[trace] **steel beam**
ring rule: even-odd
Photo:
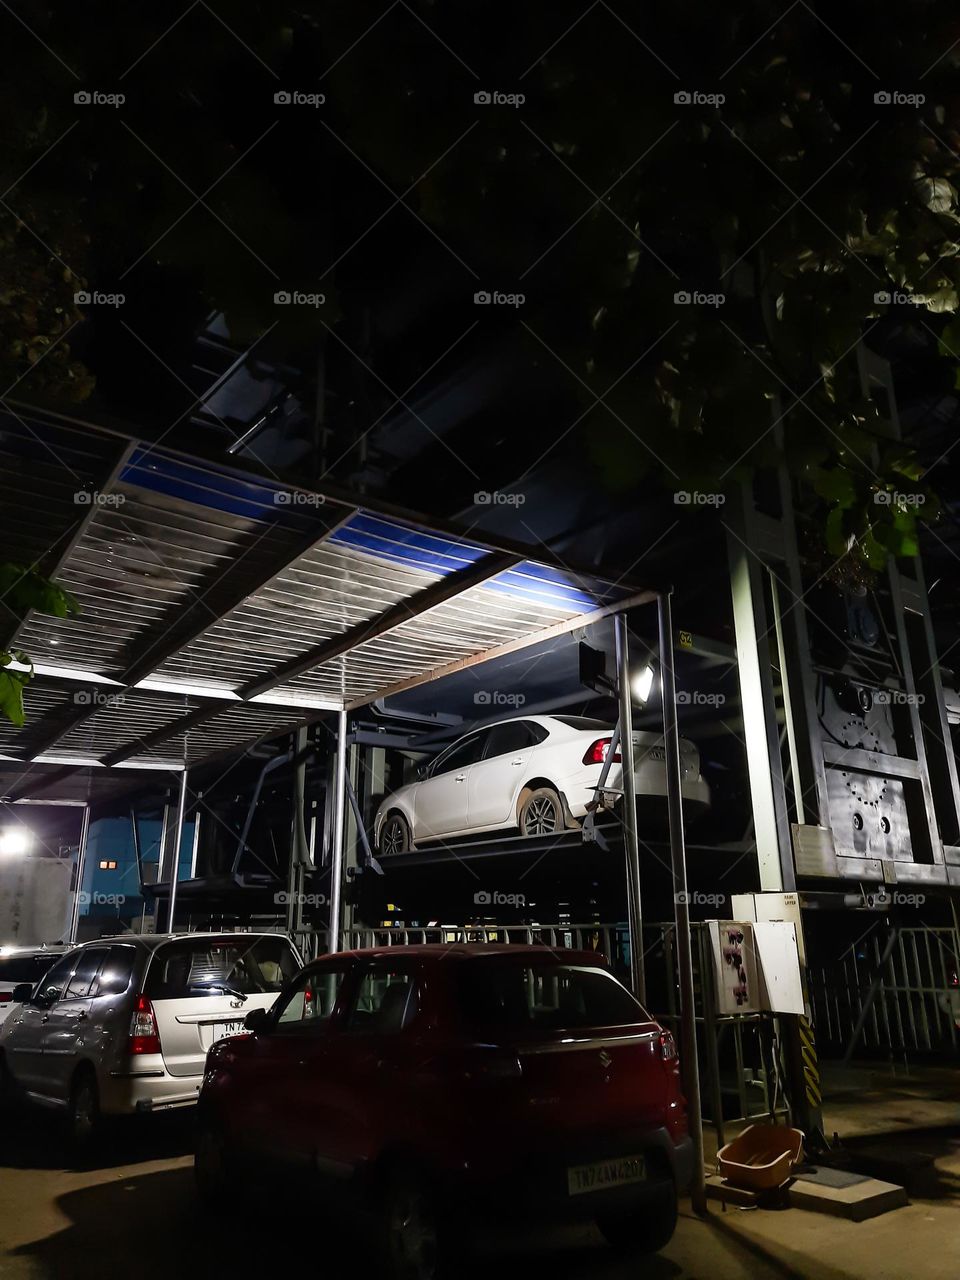
[[[640,861],[637,821],[635,767],[632,718],[632,695],[629,664],[629,639],[627,617],[622,613],[615,616],[615,630],[618,677],[620,746],[623,799],[623,813],[631,971],[634,992],[641,1004],[646,1002],[644,962]],[[611,741],[610,753],[615,749]]]
[[[341,890],[343,877],[347,770],[347,713],[342,709],[338,716],[336,756],[333,795],[333,820],[331,837],[328,942],[328,952],[336,954],[340,949],[341,903]]]
[[[71,915],[69,936],[68,940],[71,944],[77,941],[79,918],[80,896],[83,886],[90,820],[90,804],[85,804],[78,850],[76,886]]]
[[[690,925],[682,800],[682,778],[677,710],[671,600],[669,593],[659,596],[658,609],[663,725],[668,803],[670,844],[680,992],[681,1064],[694,1152],[694,1164],[691,1194],[693,1209],[700,1215],[706,1214],[706,1199],[701,1101],[697,1044],[696,1014],[691,931]]]
[[[174,922],[179,874],[180,853],[184,824],[188,771],[185,766],[181,776],[174,833],[173,848],[171,859],[169,902],[167,917],[167,932],[174,932]]]

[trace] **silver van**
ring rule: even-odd
[[[65,1110],[69,1137],[80,1143],[93,1133],[101,1116],[160,1110],[196,1104],[208,1048],[220,1038],[241,1032],[245,1016],[254,1008],[269,1009],[284,983],[302,968],[301,958],[285,934],[273,933],[192,933],[176,935],[133,935],[90,942],[73,949],[53,965],[38,984],[18,986],[13,994],[18,1006],[0,1029],[0,1092]]]

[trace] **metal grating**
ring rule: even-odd
[[[283,707],[264,707],[243,703],[234,703],[211,719],[167,739],[147,753],[131,755],[128,764],[151,764],[160,761],[184,761],[189,764],[250,745],[262,739],[290,732],[310,717],[308,713],[297,713]]]
[[[185,510],[175,500],[119,483],[111,496],[124,499],[121,505],[100,507],[59,575],[60,581],[79,598],[82,620],[35,617],[28,622],[22,633],[22,646],[36,658],[42,653],[46,661],[111,676],[122,672],[145,646],[160,639],[171,617],[203,595],[207,584],[249,549],[259,530],[255,522],[217,512]]]
[[[518,575],[514,570],[480,587],[476,587],[407,621],[384,635],[359,645],[347,654],[310,671],[277,690],[277,694],[307,691],[342,698],[349,703],[374,697],[394,685],[513,642],[586,612],[603,602],[604,590],[599,589],[595,600],[583,596],[577,589],[543,582],[527,573],[514,591],[505,594],[503,587]]]
[[[534,643],[546,633],[624,605],[633,590],[523,558],[523,551],[489,548],[409,519],[359,509],[346,498],[301,493],[223,465],[147,448],[32,413],[28,423],[0,417],[0,464],[9,464],[0,484],[2,520],[11,558],[36,561],[60,546],[56,577],[81,601],[81,617],[63,620],[31,615],[21,627],[20,642],[43,672],[27,692],[28,724],[21,732],[0,724],[0,751],[27,761],[37,755],[66,762],[86,758],[161,768],[175,761],[196,762],[289,730],[323,712],[317,705],[356,706],[398,685],[430,678],[450,664],[481,661],[497,649]],[[78,491],[99,495],[88,503],[73,499]],[[90,675],[113,678],[118,684],[95,684]],[[269,702],[242,700],[254,694],[269,696]]]
[[[312,647],[374,617],[392,605],[439,578],[439,574],[382,561],[332,540],[304,555],[252,597],[171,658],[156,672],[158,678],[176,678],[223,684],[234,689],[277,668],[283,662],[309,651]]]
[[[98,490],[106,481],[120,457],[124,442],[61,425],[38,429],[25,420],[6,415],[0,421],[0,541],[3,561],[48,567],[66,548],[71,534],[91,508],[82,498]]]

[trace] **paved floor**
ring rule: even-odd
[[[190,1164],[191,1128],[186,1116],[155,1117],[127,1123],[86,1168],[70,1165],[58,1141],[53,1116],[31,1111],[0,1118],[0,1280],[101,1280],[122,1274],[147,1280],[249,1273],[259,1267],[268,1275],[296,1268],[298,1274],[374,1275],[357,1237],[305,1206],[291,1207],[281,1192],[258,1213],[240,1205],[235,1219],[205,1220],[194,1197]],[[785,1277],[824,1280],[955,1280],[960,1276],[960,1123],[909,1135],[912,1146],[926,1143],[941,1178],[931,1197],[867,1223],[855,1224],[797,1210],[769,1211],[712,1208],[707,1221],[697,1220],[686,1205],[673,1243],[660,1255],[641,1264],[620,1262],[590,1230],[576,1229],[520,1239],[497,1236],[477,1275],[504,1277],[549,1277],[553,1280],[686,1280],[781,1280]],[[905,1122],[912,1112],[897,1096],[886,1101]],[[928,1120],[929,1091],[913,1101]],[[868,1129],[876,1134],[880,1112],[868,1111]]]

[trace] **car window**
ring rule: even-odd
[[[66,1000],[86,998],[95,990],[97,974],[109,950],[104,947],[93,947],[84,949],[80,952],[73,970],[59,999]]]
[[[486,733],[475,733],[457,743],[444,755],[438,758],[430,770],[430,777],[436,777],[456,769],[463,768],[477,761],[480,757]]]
[[[97,991],[97,996],[109,996],[121,994],[127,990],[134,970],[137,955],[136,948],[130,945],[115,945],[110,948],[99,975]]]
[[[239,934],[229,939],[182,939],[161,945],[154,954],[146,976],[144,995],[152,999],[182,999],[211,996],[216,997],[233,992],[256,994],[279,991],[284,983],[284,964],[289,972],[296,972],[299,966],[288,942],[281,936],[265,940]]]
[[[398,1032],[410,1024],[418,1012],[418,997],[415,973],[409,969],[398,969],[378,966],[368,970],[362,977],[348,1015],[346,1028],[348,1032],[361,1032],[387,1034]]]
[[[491,727],[483,759],[489,759],[512,752],[520,751],[544,740],[533,731],[541,728],[544,738],[547,732],[541,727],[527,721],[511,721]]]
[[[284,997],[275,1021],[275,1030],[280,1033],[286,1033],[309,1030],[321,1030],[328,1025],[336,1004],[342,984],[348,972],[346,968],[306,972],[301,974],[288,994]]]
[[[58,999],[68,980],[79,957],[79,953],[75,950],[62,957],[48,972],[38,988],[36,995],[36,1000],[41,1003],[50,1004]]]
[[[510,1030],[571,1029],[625,1025],[647,1020],[647,1015],[641,1006],[613,975],[599,967],[550,963],[506,964],[480,959],[459,964],[457,977],[460,1006],[469,1023],[476,1028]]]

